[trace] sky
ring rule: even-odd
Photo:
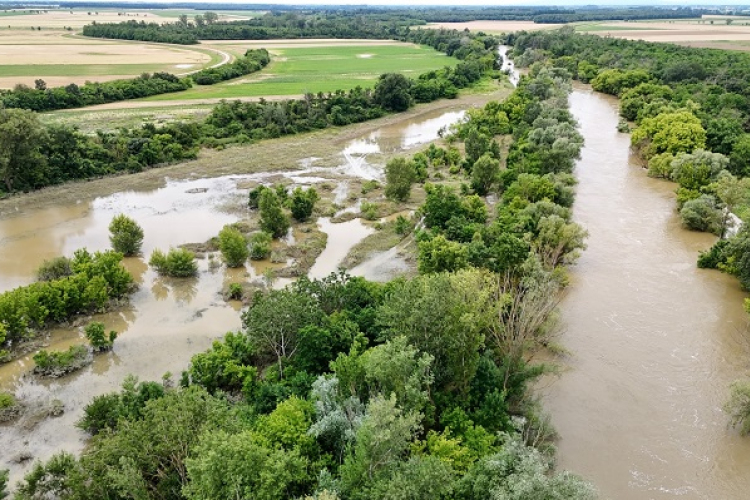
[[[684,7],[693,5],[706,6],[749,5],[750,0],[731,0],[727,1],[711,0],[698,3],[692,3],[681,0],[548,0],[397,0],[194,0],[201,3],[230,3],[245,4],[314,5],[380,5],[403,6],[413,5],[462,6],[483,6],[494,7],[506,5],[510,6],[551,5],[569,6],[594,5],[604,6],[641,5],[674,6]],[[152,0],[161,3],[182,3],[188,2],[192,0]],[[133,5],[139,4],[138,0],[132,0]]]

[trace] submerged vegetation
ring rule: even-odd
[[[426,182],[422,169],[455,168],[455,176],[468,182],[459,192],[440,184],[429,187],[427,199],[419,211],[425,223],[418,231],[421,276],[380,284],[340,273],[317,281],[302,277],[284,289],[258,291],[242,317],[242,331],[228,333],[208,350],[194,356],[177,386],[129,379],[121,392],[99,396],[86,407],[80,427],[95,435],[79,459],[65,452],[35,466],[18,487],[16,497],[197,499],[242,496],[272,499],[297,498],[408,498],[425,495],[438,499],[523,498],[528,489],[545,498],[595,499],[594,489],[576,476],[552,471],[551,431],[528,388],[547,368],[530,360],[554,336],[554,309],[565,281],[564,266],[583,245],[569,217],[573,182],[569,172],[582,143],[566,105],[569,83],[565,71],[536,67],[506,103],[492,103],[472,113],[454,139],[472,142],[473,161],[452,149],[432,147],[420,156],[402,161],[416,172],[409,182]],[[261,210],[286,217],[282,201],[308,195],[265,187],[249,199]],[[570,124],[569,144],[550,153],[543,137],[552,129],[561,129]],[[485,181],[478,188],[500,197],[494,206],[468,186],[477,163]],[[494,139],[498,134],[514,135],[506,168],[495,171],[502,156]],[[255,233],[251,247],[270,244],[268,233]]]
[[[0,294],[0,347],[10,347],[31,337],[40,330],[50,325],[66,321],[77,315],[102,310],[112,300],[124,298],[133,290],[133,277],[121,266],[122,254],[113,251],[90,253],[85,248],[75,252],[73,257],[69,262],[71,274],[48,281],[41,281]]]

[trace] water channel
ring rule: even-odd
[[[749,375],[747,314],[742,310],[742,294],[736,279],[714,271],[698,270],[695,264],[698,252],[711,246],[715,237],[682,229],[676,212],[673,183],[648,178],[645,172],[629,155],[629,135],[617,133],[617,101],[582,87],[573,92],[570,102],[586,142],[575,172],[579,182],[574,210],[575,219],[589,230],[588,247],[572,271],[572,283],[561,305],[564,330],[559,342],[571,353],[559,378],[550,383],[544,403],[560,436],[558,466],[585,476],[599,488],[603,498],[618,500],[706,499],[739,500],[750,498],[750,441],[727,428],[727,416],[721,411],[731,381]]]

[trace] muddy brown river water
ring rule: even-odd
[[[750,498],[750,441],[727,428],[727,416],[721,411],[731,381],[748,375],[749,359],[747,317],[742,308],[743,294],[734,278],[712,271],[696,269],[696,254],[714,242],[713,236],[683,230],[676,214],[673,183],[648,178],[628,155],[629,135],[617,133],[617,101],[580,87],[571,96],[571,110],[580,123],[586,143],[575,173],[579,181],[574,211],[575,219],[589,230],[588,247],[572,271],[572,284],[561,306],[565,331],[559,341],[571,353],[564,372],[549,385],[544,403],[560,435],[558,465],[587,477],[598,487],[603,497],[616,500],[675,499],[741,500]]]
[[[207,349],[213,340],[241,327],[239,303],[226,303],[219,293],[225,283],[262,279],[267,265],[254,263],[236,271],[209,265],[209,259],[199,259],[200,273],[196,279],[170,279],[158,277],[144,262],[153,249],[209,240],[226,224],[236,221],[243,216],[248,182],[276,182],[284,178],[296,185],[335,184],[336,203],[357,210],[356,192],[349,193],[352,179],[383,179],[383,160],[387,155],[419,147],[438,138],[438,131],[464,117],[463,109],[437,110],[387,125],[346,142],[338,155],[326,159],[300,158],[297,166],[288,170],[204,178],[198,176],[164,181],[162,187],[140,191],[124,191],[69,203],[14,210],[12,199],[3,205],[0,220],[0,292],[32,282],[37,268],[44,260],[60,255],[71,255],[75,249],[103,250],[109,246],[107,227],[113,216],[122,212],[134,218],[144,229],[143,258],[125,259],[125,266],[132,272],[140,286],[124,309],[93,316],[120,333],[112,353],[96,356],[93,365],[62,379],[47,381],[27,376],[34,365],[30,355],[0,367],[0,389],[14,391],[19,399],[36,408],[59,399],[66,411],[56,418],[25,417],[13,425],[0,426],[0,469],[11,469],[11,485],[22,477],[36,459],[44,460],[58,450],[81,451],[87,436],[74,426],[86,404],[96,395],[118,389],[127,374],[137,374],[141,380],[156,380],[169,371],[177,378],[194,353]],[[358,219],[336,224],[322,217],[317,226],[328,235],[328,245],[310,270],[311,277],[323,277],[336,270],[351,248],[375,230]],[[69,327],[52,331],[49,349],[62,349],[84,342],[79,328]],[[365,261],[362,274],[374,279],[390,277],[394,268]],[[20,454],[30,455],[34,459],[15,463]],[[279,279],[275,287],[290,282]]]

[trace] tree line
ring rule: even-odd
[[[94,436],[79,458],[61,452],[45,463],[37,463],[17,488],[15,499],[53,497],[64,499],[112,498],[173,499],[230,498],[352,500],[372,498],[486,500],[497,498],[558,498],[595,499],[593,488],[575,475],[554,472],[550,427],[529,394],[529,385],[547,369],[530,358],[550,340],[556,303],[565,284],[564,263],[573,259],[582,242],[561,247],[551,240],[570,222],[571,184],[546,189],[553,176],[566,173],[578,150],[545,158],[544,132],[574,124],[565,104],[570,85],[563,70],[536,69],[522,82],[509,104],[493,103],[472,113],[453,139],[464,142],[465,155],[433,146],[414,158],[397,160],[388,169],[389,197],[409,196],[396,188],[394,172],[408,172],[450,166],[458,180],[472,182],[457,192],[435,186],[419,211],[427,226],[419,231],[419,277],[380,284],[338,273],[319,280],[300,279],[282,290],[257,291],[242,318],[242,331],[228,333],[208,350],[194,356],[175,387],[168,375],[162,383],[126,379],[122,390],[98,396],[86,408],[78,426]],[[518,147],[510,167],[501,170],[496,136],[513,134]],[[484,258],[449,258],[454,248],[437,249],[438,239],[460,246],[467,255],[482,254]],[[485,196],[492,192],[502,197],[492,215]],[[267,188],[257,195],[258,203],[275,190]]]
[[[439,30],[425,34],[425,38],[446,49],[462,61],[454,67],[429,72],[413,80],[398,74],[383,74],[373,89],[356,88],[352,90],[306,96],[302,99],[273,102],[227,102],[219,104],[203,122],[176,122],[159,126],[145,123],[142,127],[87,135],[68,125],[43,125],[34,112],[17,109],[0,109],[0,192],[8,193],[33,190],[67,181],[127,172],[137,172],[149,167],[195,158],[200,148],[223,146],[230,143],[242,143],[364,121],[409,108],[416,102],[427,102],[446,97],[455,98],[459,88],[464,88],[484,77],[497,74],[497,37],[469,34],[453,30]],[[264,58],[268,55],[264,49],[252,53]]]
[[[43,80],[38,79],[34,89],[24,85],[16,85],[13,90],[0,90],[0,106],[7,108],[20,108],[40,112],[74,108],[140,98],[186,90],[192,87],[193,82],[199,85],[210,85],[259,71],[270,62],[270,56],[265,49],[249,49],[242,57],[231,63],[215,68],[207,68],[196,72],[182,79],[170,73],[160,72],[150,74],[146,73],[136,78],[99,83],[89,83],[80,86],[73,83],[66,86],[48,88]]]

